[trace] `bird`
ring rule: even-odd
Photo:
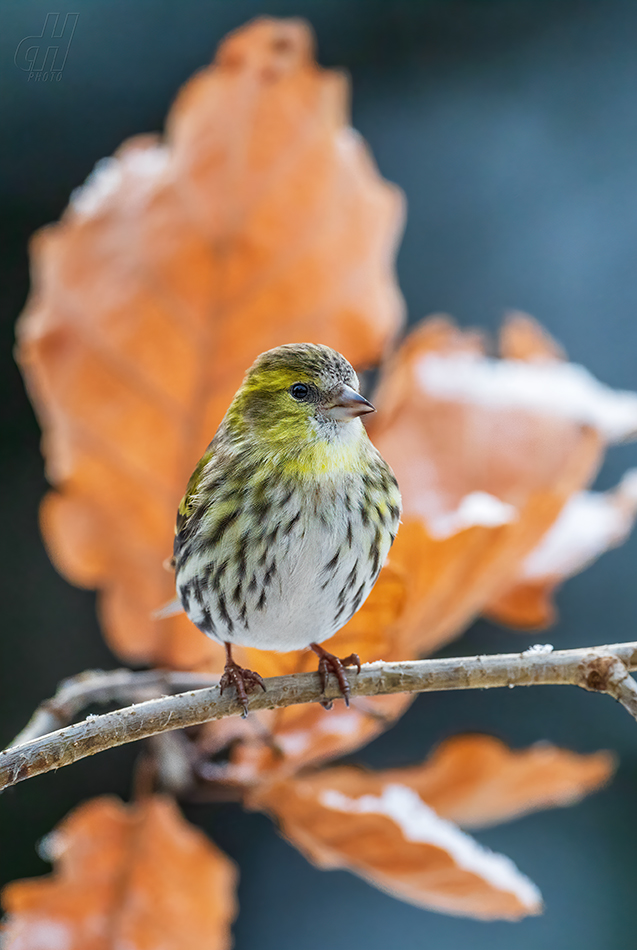
[[[360,392],[358,376],[344,356],[324,344],[285,344],[260,354],[246,374],[212,440],[192,473],[177,513],[172,564],[175,571],[177,595],[187,616],[201,632],[225,646],[226,662],[220,682],[221,692],[233,685],[246,716],[249,693],[265,685],[259,673],[242,668],[231,655],[234,645],[277,651],[312,649],[318,657],[323,696],[330,673],[334,674],[348,706],[351,690],[345,667],[361,668],[358,655],[338,658],[320,645],[347,623],[368,597],[396,537],[403,505],[396,477],[368,436],[361,417],[376,410]]]

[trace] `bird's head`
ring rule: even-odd
[[[338,352],[324,345],[304,344],[289,344],[267,351],[260,355],[249,370],[229,410],[228,422],[231,427],[249,428],[251,435],[274,447],[281,444],[298,445],[319,442],[344,442],[363,430],[358,417],[375,410],[372,404],[360,394],[358,378],[350,363]]]

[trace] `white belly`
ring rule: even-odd
[[[310,504],[287,505],[287,511],[298,515],[294,524],[288,528],[291,519],[288,513],[279,521],[276,537],[267,536],[264,529],[243,515],[237,519],[211,562],[205,545],[195,549],[178,572],[177,588],[188,616],[206,634],[216,640],[266,650],[288,651],[307,648],[311,642],[321,642],[329,638],[346,623],[366,599],[387,556],[396,525],[385,527],[362,516],[355,493],[349,511],[343,508],[342,499],[323,498]]]

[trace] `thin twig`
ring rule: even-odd
[[[65,680],[58,687],[55,696],[41,703],[25,727],[9,745],[19,745],[68,725],[85,709],[91,706],[137,702],[155,697],[215,685],[219,680],[219,675],[176,671],[151,670],[143,671],[133,671],[124,668],[109,671],[88,670]]]
[[[637,642],[552,652],[534,649],[515,654],[427,660],[410,662],[365,664],[359,674],[350,673],[351,697],[396,693],[521,686],[569,684],[614,696],[637,719],[637,686],[627,670],[637,669]],[[232,691],[220,696],[219,688],[215,686],[150,700],[98,716],[89,717],[83,721],[0,752],[0,790],[33,776],[59,768],[101,751],[164,732],[240,714],[243,709]],[[286,707],[295,704],[319,701],[322,697],[317,673],[303,673],[266,679],[267,692],[252,694],[249,707],[254,711]],[[325,694],[326,699],[338,698],[338,688],[330,682]]]

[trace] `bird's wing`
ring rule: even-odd
[[[199,490],[204,472],[213,457],[213,449],[211,445],[201,458],[191,476],[184,495],[179,504],[175,528],[175,536],[174,553],[176,557],[186,542],[193,534],[199,522],[204,510],[206,502]]]

